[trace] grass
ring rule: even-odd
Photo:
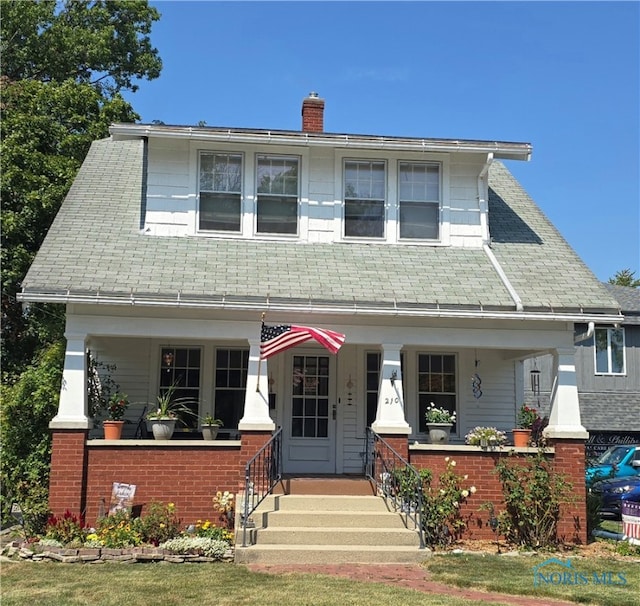
[[[4,562],[2,566],[1,606],[22,606],[27,603],[42,606],[119,606],[125,603],[131,606],[154,604],[160,606],[206,605],[235,606],[276,603],[280,606],[338,606],[379,604],[405,606],[415,605],[436,606],[499,606],[500,602],[482,602],[445,595],[420,592],[377,582],[363,582],[316,574],[270,574],[251,572],[243,566],[222,563],[206,564],[74,564],[19,562]],[[640,606],[640,563],[637,557],[621,559],[571,557],[571,570],[558,564],[549,564],[539,569],[547,574],[569,572],[571,578],[586,579],[588,583],[575,584],[559,583],[534,586],[534,567],[546,561],[546,555],[516,556],[441,554],[428,559],[424,564],[432,581],[493,592],[519,594],[568,600],[576,603],[603,606]],[[626,585],[613,585],[613,581],[620,582],[619,573],[626,581]],[[597,585],[594,575],[602,581]],[[570,556],[560,558],[564,563]]]
[[[591,604],[601,606],[640,606],[640,561],[638,557],[625,559],[567,556],[557,557],[564,565],[570,559],[571,569],[556,563],[550,563],[537,570],[545,576],[537,576],[538,584],[534,584],[537,572],[533,569],[550,558],[545,555],[508,557],[493,555],[472,555],[452,554],[434,557],[427,561],[426,566],[433,580],[461,587],[471,587],[493,592],[527,595],[542,598],[546,597],[574,602],[580,604]]]
[[[14,562],[2,564],[1,606],[23,606],[28,603],[43,606],[144,606],[182,606],[197,605],[235,606],[276,603],[280,606],[353,606],[377,604],[388,606],[503,606],[498,602],[481,602],[434,594],[428,594],[379,583],[360,582],[314,574],[287,574],[273,575],[249,572],[245,567],[222,563],[206,564],[75,564]]]

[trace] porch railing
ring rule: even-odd
[[[245,466],[245,485],[244,502],[240,520],[243,530],[243,547],[247,547],[246,538],[247,532],[250,522],[250,517],[263,500],[272,492],[274,487],[282,478],[282,427],[278,429],[269,440],[254,456]]]
[[[378,495],[382,496],[394,511],[401,513],[405,519],[405,525],[409,528],[411,523],[418,534],[421,549],[425,549],[425,540],[422,522],[423,500],[423,485],[421,475],[380,436],[371,429],[367,427],[367,443],[365,459],[365,473],[368,479],[376,485]]]

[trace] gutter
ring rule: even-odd
[[[38,303],[79,304],[89,304],[196,309],[210,309],[236,311],[256,311],[263,312],[272,311],[298,313],[313,313],[358,316],[408,317],[511,320],[546,321],[556,321],[580,323],[595,322],[602,324],[614,324],[621,321],[622,316],[592,313],[573,313],[508,311],[483,310],[458,309],[435,307],[403,307],[391,302],[385,307],[360,305],[355,302],[342,304],[335,302],[324,304],[311,301],[297,305],[271,301],[267,298],[239,299],[230,300],[223,296],[215,300],[207,300],[200,298],[188,299],[178,293],[176,297],[166,299],[138,297],[133,294],[105,295],[98,293],[94,295],[74,295],[70,293],[37,293],[29,294],[22,292],[17,297],[19,301]]]
[[[507,142],[392,137],[287,131],[256,130],[225,128],[148,125],[115,124],[110,126],[109,131],[112,137],[151,137],[234,143],[288,145],[297,146],[316,146],[340,148],[416,151],[423,152],[443,152],[492,153],[498,158],[529,161],[532,153],[532,147],[530,143]]]

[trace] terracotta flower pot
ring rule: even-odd
[[[122,432],[124,424],[124,421],[120,420],[104,420],[103,423],[104,434],[104,438],[108,440],[117,440],[121,439]]]
[[[519,447],[527,447],[530,441],[532,432],[531,429],[524,429],[521,428],[517,429],[513,429],[513,436],[514,446]]]

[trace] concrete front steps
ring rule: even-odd
[[[235,560],[239,563],[284,564],[297,563],[321,564],[350,563],[410,563],[422,561],[430,554],[427,550],[419,549],[419,538],[415,530],[408,529],[401,514],[389,511],[383,499],[378,496],[321,494],[280,494],[268,496],[252,516],[256,527],[247,531],[247,547],[242,547],[242,529],[238,527]]]

